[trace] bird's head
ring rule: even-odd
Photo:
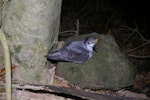
[[[97,37],[96,39],[93,37],[87,37],[84,42],[89,51],[93,51],[93,49],[95,45],[98,41]]]

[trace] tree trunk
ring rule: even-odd
[[[46,75],[45,66],[44,68],[46,60],[44,56],[47,54],[49,48],[51,48],[54,43],[57,43],[57,41],[59,30],[60,17],[61,7],[62,0],[11,0],[5,6],[3,10],[2,24],[2,28],[7,38],[11,54],[12,63],[16,65],[17,65],[16,71],[15,74],[15,79],[26,82],[36,84],[46,84],[46,81],[45,76]]]

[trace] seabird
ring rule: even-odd
[[[98,42],[98,39],[96,39],[93,37],[88,37],[84,40],[80,41],[74,41],[65,45],[65,46],[58,50],[48,54],[44,57],[48,58],[46,59],[50,61],[63,62],[69,62],[78,63],[82,63],[86,61],[90,58],[92,57],[95,44]]]

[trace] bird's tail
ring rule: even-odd
[[[55,53],[48,54],[44,56],[49,60],[62,60],[60,59],[61,53],[57,52],[53,52]]]

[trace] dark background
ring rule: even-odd
[[[136,22],[140,29],[146,28],[145,31],[144,36],[148,38],[150,38],[150,32],[149,34],[150,23],[149,25],[150,19],[149,20],[150,16],[150,12],[149,9],[148,9],[150,5],[149,6],[150,2],[149,4],[148,0],[109,0],[109,2],[111,2],[117,7],[119,8],[117,9],[123,10],[121,11],[125,14],[123,15],[126,16],[132,19],[133,22]]]
[[[150,12],[148,8],[150,7],[148,0],[97,0],[62,0],[61,22],[60,29],[60,33],[59,40],[63,40],[76,34],[76,33],[72,31],[76,31],[77,21],[78,18],[80,20],[79,27],[79,34],[87,34],[92,32],[96,32],[100,34],[109,34],[113,35],[116,41],[121,48],[121,50],[125,52],[133,49],[147,42],[150,38],[150,26],[149,22],[150,22],[149,16]],[[134,63],[139,73],[140,72],[149,72],[150,70],[150,44],[148,44],[134,51],[129,53],[128,55],[133,54],[131,55],[142,56],[147,56],[142,58],[131,57],[129,56],[130,60]],[[141,39],[141,37],[136,32],[124,45],[123,42],[132,34],[132,30],[128,31],[119,31],[126,29],[121,25],[125,25],[133,29],[137,28],[139,33],[144,37],[147,41]],[[65,33],[66,34],[61,34],[61,33]],[[66,33],[64,32],[67,31]]]
[[[149,6],[148,0],[63,0],[62,3],[62,16],[65,17],[65,15],[69,16],[69,15],[73,14],[69,12],[74,12],[77,14],[75,15],[71,15],[74,17],[78,17],[83,21],[80,23],[84,23],[85,26],[85,24],[83,20],[88,19],[86,18],[96,15],[94,16],[98,15],[96,16],[98,17],[93,17],[98,20],[101,24],[106,23],[105,20],[108,20],[104,18],[102,18],[102,16],[106,16],[105,14],[106,12],[108,17],[108,12],[111,16],[111,10],[107,7],[105,6],[109,6],[113,8],[114,10],[118,11],[118,12],[127,23],[132,26],[135,22],[140,30],[142,30],[142,34],[147,38],[150,38],[149,30],[150,24],[149,25],[150,20],[149,17],[150,12],[148,8],[149,8],[150,4]],[[100,33],[102,33],[101,31],[97,31],[97,30],[93,28],[88,32],[92,31],[96,31]],[[99,20],[100,18],[104,21],[105,22],[103,22]],[[110,10],[105,12],[105,10],[108,10],[108,9]],[[92,23],[94,23],[94,21],[89,22]],[[82,28],[81,26],[81,30],[82,32]],[[83,10],[81,9],[86,8]],[[69,19],[72,20],[73,18]],[[102,6],[103,4],[103,8]],[[98,16],[100,16],[99,18]],[[66,22],[65,24],[67,24]],[[89,30],[89,27],[88,28]]]
[[[150,97],[150,81],[149,83],[150,77],[150,45],[149,41],[150,37],[150,23],[149,25],[150,19],[149,2],[148,0],[62,0],[62,5],[60,29],[59,40],[64,40],[77,34],[77,35],[88,34],[88,33],[95,32],[101,34],[111,34],[114,38],[120,47],[121,51],[122,51],[127,54],[127,55],[129,59],[133,64],[133,68],[134,67],[137,73],[135,79],[135,83],[131,89],[132,89],[136,92],[145,93],[146,95]],[[78,34],[76,33],[77,29],[77,19],[79,19],[79,29]],[[139,30],[137,31],[139,32],[136,31],[134,35],[130,37],[131,34],[132,34],[135,29]],[[135,50],[132,49],[139,47],[140,45],[141,47]],[[132,57],[129,55],[134,55],[137,57]],[[128,53],[129,50],[133,50],[132,52]],[[147,45],[141,46],[145,43],[147,43]],[[129,40],[128,37],[129,37],[131,38]]]

